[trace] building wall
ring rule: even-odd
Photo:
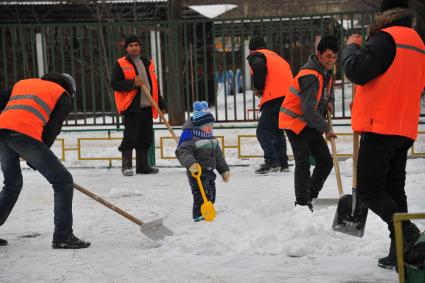
[[[238,7],[224,14],[221,17],[231,18],[236,17],[252,17],[275,16],[296,15],[322,13],[329,13],[349,11],[357,11],[376,10],[379,6],[380,0],[352,1],[354,0],[279,0],[281,1],[271,0],[229,0],[224,2],[227,4],[236,4]],[[219,4],[223,4],[223,0],[184,0],[185,5]]]

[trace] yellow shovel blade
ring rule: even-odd
[[[210,201],[203,203],[201,206],[201,215],[204,217],[205,221],[209,221],[209,222],[213,221],[216,216],[216,212],[214,207],[211,201]]]

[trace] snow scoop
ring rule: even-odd
[[[150,222],[143,222],[132,215],[128,213],[109,202],[105,200],[100,197],[77,184],[74,183],[74,188],[93,199],[121,215],[131,221],[139,225],[143,234],[147,237],[153,241],[161,240],[167,236],[173,235],[173,232],[163,224],[163,218],[158,219]]]
[[[205,221],[209,221],[209,222],[213,221],[216,215],[216,212],[214,206],[211,201],[209,201],[206,197],[206,196],[202,182],[200,177],[202,172],[201,166],[197,164],[198,171],[191,174],[195,178],[196,178],[202,197],[203,201],[203,203],[201,206],[201,215],[204,217]]]
[[[356,189],[357,181],[357,166],[359,143],[359,133],[353,133],[353,178],[352,195],[347,194],[341,197],[338,203],[336,212],[332,226],[333,230],[354,236],[361,237],[364,235],[365,226],[367,218],[368,212],[368,208],[357,197]]]
[[[178,138],[171,127],[169,123],[160,109],[157,103],[152,97],[149,91],[145,85],[142,85],[142,87],[147,97],[154,107],[158,113],[163,122],[166,126],[170,132],[172,136],[176,142],[176,143],[180,142]]]
[[[343,191],[341,179],[340,172],[339,164],[337,155],[335,138],[331,138],[331,145],[332,151],[333,161],[337,183],[339,196],[340,198],[343,194]],[[328,206],[337,205],[339,199],[337,198],[324,198],[320,199],[316,199],[312,201],[313,206]],[[333,131],[332,119],[331,118],[331,113],[332,112],[328,111],[327,116],[328,124],[329,126],[331,131]]]

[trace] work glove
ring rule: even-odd
[[[189,171],[193,174],[196,174],[198,172],[200,165],[199,163],[195,163],[193,164],[189,167]]]
[[[331,131],[327,132],[325,134],[327,140],[336,139],[337,137],[335,133]]]
[[[230,171],[226,171],[221,174],[222,176],[223,181],[227,183],[228,181],[229,183],[230,177]]]

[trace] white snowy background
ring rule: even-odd
[[[397,273],[379,268],[376,260],[388,253],[389,241],[386,225],[373,212],[369,213],[364,238],[358,238],[335,232],[331,228],[336,206],[316,207],[313,214],[305,207],[294,207],[293,166],[290,172],[264,176],[255,175],[254,171],[262,159],[237,159],[237,150],[226,148],[226,158],[231,166],[231,181],[224,184],[218,175],[217,183],[216,218],[213,222],[194,223],[191,216],[192,197],[185,173],[175,160],[161,160],[157,149],[157,163],[160,167],[159,175],[139,175],[123,177],[117,159],[108,170],[106,161],[78,161],[75,152],[67,151],[64,164],[69,167],[75,182],[146,222],[164,217],[164,224],[175,233],[155,245],[141,233],[138,226],[79,192],[74,191],[74,231],[76,236],[92,242],[91,248],[79,250],[54,250],[50,248],[53,230],[53,189],[40,174],[28,169],[22,161],[24,184],[23,191],[8,220],[0,229],[0,237],[8,240],[10,245],[0,248],[0,282],[292,282],[296,283],[309,282],[399,282]],[[406,187],[410,212],[425,212],[425,159],[408,159]],[[117,142],[86,142],[84,154],[88,156],[119,156]],[[352,158],[340,162],[344,192],[351,194]],[[216,135],[224,135],[226,144],[235,144],[237,134],[255,134],[255,129],[229,129],[216,131]],[[60,135],[68,146],[74,146],[78,137],[98,137],[106,134],[97,132],[68,132]],[[326,198],[338,198],[334,170],[329,177],[320,196]],[[262,155],[255,138],[244,141],[244,154]],[[337,141],[338,153],[351,153],[351,138],[340,136]],[[415,145],[417,151],[424,152],[424,136],[420,135]],[[174,140],[165,143],[167,155],[172,156],[175,147]],[[167,131],[157,131],[156,138],[157,145],[161,136],[169,136]],[[350,127],[337,127],[336,132],[350,132]],[[425,230],[425,221],[415,221],[421,230]],[[57,142],[52,149],[60,156],[60,146]],[[123,133],[113,133],[119,138]],[[0,183],[4,179],[0,173]]]

